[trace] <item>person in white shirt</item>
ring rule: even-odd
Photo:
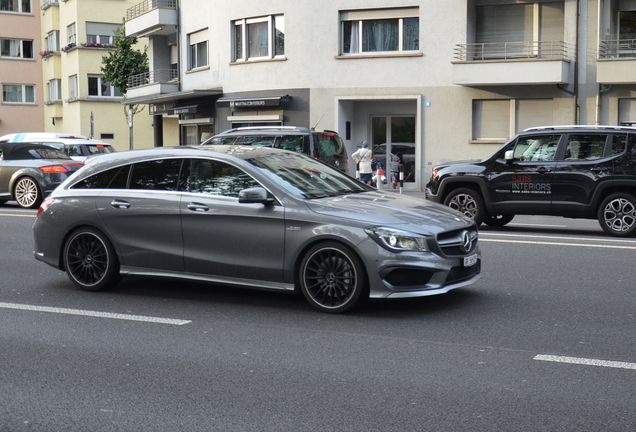
[[[352,159],[357,163],[358,167],[357,171],[359,172],[360,180],[367,184],[371,184],[373,174],[372,163],[372,152],[369,148],[369,144],[367,140],[363,140],[361,143],[361,147],[357,150],[351,155]]]

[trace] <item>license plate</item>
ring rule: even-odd
[[[472,254],[474,255],[467,256],[463,258],[463,263],[464,267],[470,267],[476,264],[478,259],[477,255],[476,254]]]

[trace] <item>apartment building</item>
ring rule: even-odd
[[[126,33],[149,39],[151,70],[146,76],[131,77],[130,100],[149,105],[154,116],[178,116],[181,144],[195,144],[205,137],[232,127],[254,125],[295,125],[338,130],[351,153],[362,139],[368,139],[378,154],[401,156],[405,167],[405,187],[422,191],[435,162],[485,157],[520,130],[531,126],[557,124],[629,123],[636,120],[636,0],[346,0],[327,2],[279,0],[208,1],[148,0],[129,8],[125,25]],[[161,131],[156,129],[155,142],[161,143]]]
[[[133,2],[125,0],[43,0],[41,5],[42,11],[41,35],[43,48],[39,53],[42,59],[44,114],[45,131],[75,133],[99,139],[112,144],[119,150],[127,150],[129,146],[129,127],[123,97],[114,86],[104,80],[101,73],[102,57],[114,48],[114,34],[116,29],[122,26],[127,9]],[[147,110],[133,117],[134,148],[152,147],[152,119]]]
[[[40,5],[37,0],[0,0],[0,89],[1,93],[0,108],[0,136],[5,134],[23,131],[41,131],[43,127],[43,111],[41,62],[37,53],[40,48]]]

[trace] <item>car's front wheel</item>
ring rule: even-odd
[[[362,300],[367,291],[367,280],[363,265],[360,260],[350,248],[335,242],[326,242],[315,245],[308,250],[300,263],[298,279],[301,291],[309,303],[315,308],[324,312],[341,313],[350,310]]]
[[[603,200],[598,211],[598,219],[601,226],[605,232],[614,236],[625,237],[633,235],[636,231],[636,198],[632,195],[627,193],[619,192],[610,195]]]
[[[16,201],[22,208],[37,208],[40,204],[42,200],[42,193],[38,184],[32,177],[22,177],[15,183],[13,194]]]
[[[514,215],[489,215],[485,217],[483,222],[487,225],[493,227],[500,227],[504,226],[514,219]]]
[[[473,189],[469,188],[459,188],[450,192],[444,201],[444,204],[462,213],[469,218],[474,220],[477,225],[480,225],[484,219],[484,208],[483,201],[479,193]]]
[[[119,267],[117,257],[109,240],[100,232],[91,228],[80,228],[71,234],[65,244],[63,251],[64,267],[71,281],[84,290],[95,291],[107,289],[117,282],[119,275]]]

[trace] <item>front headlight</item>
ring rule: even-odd
[[[382,227],[365,228],[366,233],[379,244],[386,249],[394,252],[411,251],[428,251],[426,237],[413,233],[392,228]]]

